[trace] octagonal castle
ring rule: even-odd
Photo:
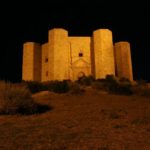
[[[48,42],[42,45],[34,42],[28,42],[24,43],[23,48],[23,53],[22,76],[22,80],[31,81],[38,81],[63,80],[75,80],[84,75],[88,76],[91,75],[96,79],[104,78],[108,75],[114,75],[120,78],[125,77],[132,81],[133,80],[132,69],[132,63],[131,59],[130,44],[127,42],[118,42],[113,45],[113,41],[112,32],[108,29],[99,29],[93,32],[93,34],[91,37],[89,36],[86,37],[82,36],[77,37],[73,36],[68,36],[68,32],[64,29],[60,28],[55,28],[48,31]]]

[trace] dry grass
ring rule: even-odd
[[[32,114],[38,112],[39,105],[34,102],[29,91],[26,87],[22,85],[18,85],[2,81],[0,81],[0,114]]]
[[[150,114],[150,101],[148,98],[133,96],[127,96],[109,95],[94,91],[92,89],[88,89],[83,95],[57,94],[47,92],[43,92],[33,95],[36,102],[46,105],[53,106],[53,110],[42,114],[37,115],[25,116],[0,116],[0,149],[5,150],[149,150],[150,146],[150,122],[149,118]]]

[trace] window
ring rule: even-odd
[[[46,71],[46,78],[48,75],[48,71]]]
[[[81,51],[79,54],[79,57],[83,57],[83,53]]]
[[[45,58],[45,63],[49,62],[48,61],[48,58]]]

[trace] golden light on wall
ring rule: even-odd
[[[87,76],[91,75],[97,79],[101,78],[105,78],[107,74],[115,75],[119,77],[124,77],[133,80],[132,69],[132,64],[131,57],[130,46],[128,42],[120,42],[113,44],[113,37],[112,32],[108,29],[99,29],[93,32],[93,36],[79,37],[68,36],[68,31],[60,28],[56,28],[49,31],[48,38],[48,42],[40,46],[40,44],[32,42],[28,42],[24,43],[23,50],[23,64],[22,69],[23,67],[22,80],[40,81],[59,80],[69,79],[74,80],[78,79],[79,75],[82,71],[82,73]]]

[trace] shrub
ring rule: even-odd
[[[132,88],[132,84],[130,80],[126,78],[120,78],[118,84],[118,93],[121,94],[128,95],[132,95],[133,93]]]
[[[74,83],[70,84],[70,93],[73,94],[82,94],[84,91],[83,87],[82,89],[81,86],[77,83]]]
[[[77,81],[77,83],[82,84],[80,85],[90,86],[94,80],[95,79],[91,76],[84,76],[80,77]]]
[[[32,94],[33,93],[34,93],[42,91],[47,90],[47,86],[40,82],[36,81],[24,81],[23,83],[25,84]]]
[[[132,95],[133,94],[132,89],[131,87],[133,87],[129,84],[123,83],[119,83],[117,89],[116,93],[118,94],[127,95]]]
[[[117,78],[113,75],[107,75],[105,79],[97,79],[96,82],[93,82],[92,87],[97,89],[109,91],[107,92],[111,93],[118,94],[126,95],[130,95],[132,94],[132,90],[131,87],[132,87],[131,83],[128,79],[124,78],[119,79]]]
[[[138,84],[132,87],[132,90],[135,95],[144,96],[146,97],[150,97],[150,88],[146,85],[148,84],[143,83],[145,84]]]
[[[34,102],[31,97],[31,94],[28,89],[24,86],[18,86],[11,83],[7,83],[3,81],[1,81],[0,84],[0,113],[3,114],[14,114],[18,113],[25,114],[31,114],[36,112],[37,110],[37,106]]]
[[[41,82],[33,81],[27,81],[23,82],[27,87],[30,91],[32,93],[34,93],[47,90],[52,91],[58,93],[65,93],[69,91],[69,83],[70,81],[69,80],[57,81],[58,80],[54,81]]]
[[[52,91],[58,93],[65,93],[69,91],[69,86],[67,81],[65,80],[63,81],[55,81],[53,84]]]
[[[117,93],[118,87],[118,82],[117,78],[113,75],[107,75],[105,81],[105,86],[109,92]]]
[[[52,91],[56,93],[65,93],[69,91],[69,81],[67,80],[59,81],[55,80],[57,81],[50,81],[46,83],[43,83],[47,89],[47,90]]]
[[[106,88],[105,83],[100,81],[95,81],[91,84],[92,88],[99,90],[104,90],[105,92]]]
[[[133,93],[131,88],[132,86],[131,81],[126,78],[121,78],[119,79],[115,77],[112,75],[107,75],[106,78],[106,87],[107,87],[109,92],[112,93],[124,95],[132,95],[132,93]]]

